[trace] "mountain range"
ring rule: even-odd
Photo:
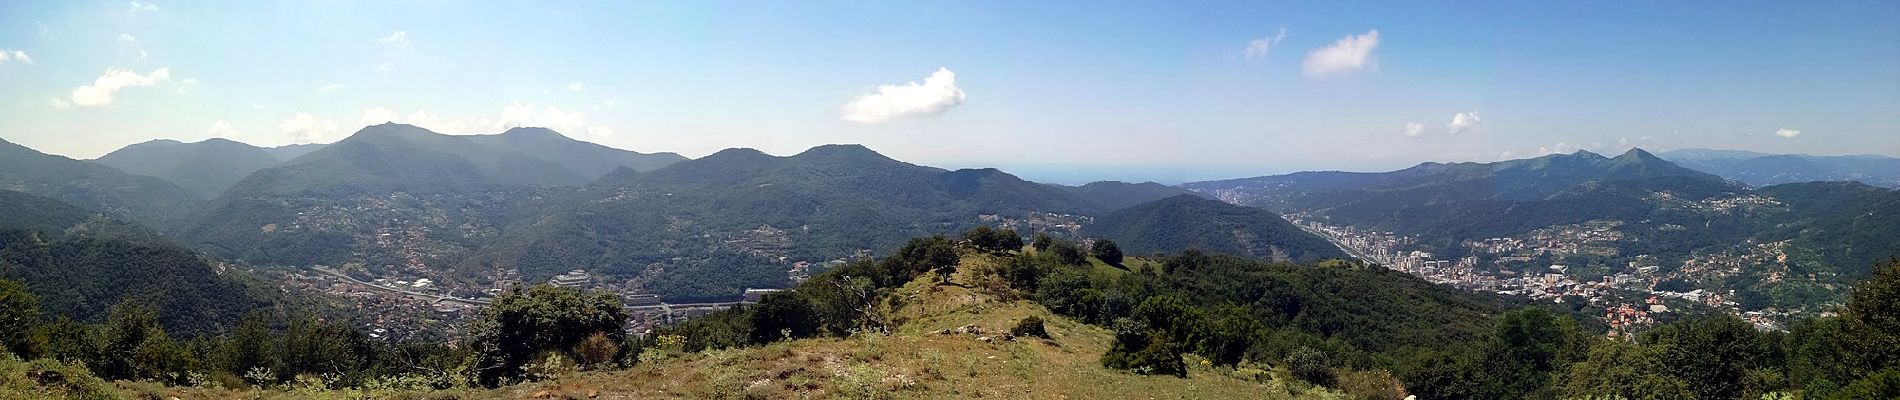
[[[1035,183],[995,169],[946,170],[900,162],[859,145],[826,145],[781,158],[750,149],[729,149],[693,161],[671,153],[642,154],[575,140],[543,128],[518,128],[491,135],[445,135],[408,125],[381,123],[329,145],[267,148],[220,140],[191,143],[160,141],[129,146],[94,162],[170,181],[118,173],[128,179],[216,194],[197,200],[176,218],[143,222],[215,257],[269,265],[327,265],[377,276],[400,274],[475,281],[491,279],[490,271],[518,268],[530,282],[573,269],[587,269],[673,297],[722,296],[747,287],[782,287],[787,262],[834,260],[893,248],[912,236],[953,233],[982,224],[1073,236],[1096,215],[1192,191],[1153,183],[1098,182],[1076,187]],[[1278,237],[1259,237],[1261,245],[1278,245]],[[112,169],[81,162],[75,168]]]
[[[1492,163],[1429,163],[1391,172],[1308,172],[1171,186],[1107,181],[1074,186],[1034,183],[995,169],[941,169],[897,161],[859,145],[824,145],[784,157],[738,147],[693,160],[671,153],[638,153],[575,140],[543,128],[518,128],[492,135],[443,135],[407,124],[371,125],[336,143],[265,148],[217,139],[194,143],[156,141],[132,145],[91,162],[66,159],[0,141],[0,184],[35,197],[8,199],[9,203],[57,202],[101,221],[123,221],[135,231],[158,232],[217,258],[267,265],[326,265],[371,276],[402,275],[481,283],[497,278],[493,271],[516,270],[529,282],[578,268],[673,298],[721,297],[748,287],[782,287],[790,264],[844,259],[888,251],[909,237],[948,234],[983,225],[1068,237],[1114,239],[1135,254],[1189,248],[1269,259],[1304,260],[1344,257],[1338,248],[1280,217],[1398,233],[1414,238],[1413,248],[1445,259],[1476,255],[1468,243],[1496,238],[1524,238],[1583,224],[1614,223],[1621,238],[1614,255],[1578,262],[1679,264],[1714,253],[1738,253],[1767,242],[1802,244],[1766,273],[1803,271],[1819,289],[1862,276],[1869,261],[1899,248],[1889,237],[1895,192],[1870,186],[1815,183],[1754,188],[1635,149],[1612,158],[1584,151]],[[9,223],[29,230],[77,225],[24,218]],[[1732,158],[1748,154],[1678,152],[1683,157]]]
[[[79,207],[100,211],[152,226],[168,226],[183,220],[203,200],[189,191],[157,178],[134,175],[106,166],[43,153],[0,139],[0,189],[29,193],[53,199]]]
[[[215,138],[198,142],[188,143],[162,139],[135,144],[114,151],[91,161],[134,174],[159,178],[192,192],[200,198],[215,198],[238,181],[259,170],[280,164],[288,159],[279,156],[293,154],[297,152],[259,147],[225,139]],[[304,147],[297,149],[313,151],[317,148]]]
[[[1424,253],[1425,259],[1469,260],[1483,269],[1501,268],[1507,273],[1542,273],[1546,265],[1570,265],[1585,278],[1635,272],[1636,265],[1661,265],[1661,275],[1712,291],[1738,290],[1745,310],[1774,306],[1793,308],[1838,299],[1844,284],[1869,275],[1873,265],[1900,250],[1900,192],[1853,182],[1808,182],[1753,188],[1707,173],[1685,168],[1636,148],[1614,158],[1583,152],[1492,163],[1425,164],[1384,173],[1310,172],[1232,180],[1190,183],[1183,186],[1237,204],[1257,206],[1350,231],[1364,241],[1389,240],[1378,250],[1394,254]]]
[[[1900,188],[1900,158],[1878,155],[1820,156],[1797,154],[1772,154],[1732,150],[1684,149],[1661,153],[1661,157],[1686,167],[1719,175],[1725,178],[1759,187],[1779,184],[1815,181],[1856,181],[1870,185],[1891,188]]]

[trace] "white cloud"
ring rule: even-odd
[[[1589,147],[1579,144],[1572,144],[1565,142],[1559,142],[1550,146],[1541,146],[1537,151],[1537,156],[1541,156],[1555,154],[1568,154],[1576,152],[1580,150],[1587,150]]]
[[[340,90],[344,88],[344,85],[339,83],[334,83],[321,86],[317,89],[319,93],[332,93]]]
[[[1310,52],[1303,61],[1303,73],[1310,78],[1324,78],[1342,76],[1370,67],[1376,67],[1376,60],[1371,54],[1379,43],[1379,32],[1375,29],[1362,34],[1344,37],[1330,45]]]
[[[20,50],[16,50],[0,49],[0,63],[11,62],[18,62],[24,64],[33,64],[34,62],[27,54]]]
[[[49,105],[56,109],[64,109],[71,108],[72,104],[63,98],[58,97],[54,97],[49,100]]]
[[[394,70],[395,65],[390,62],[385,62],[378,65],[374,70],[379,74],[386,74]]]
[[[1802,130],[1788,129],[1779,129],[1774,134],[1783,138],[1788,138],[1792,139],[1802,134]]]
[[[170,76],[169,68],[161,67],[148,74],[142,75],[130,70],[118,69],[109,69],[91,85],[84,85],[74,89],[71,94],[71,103],[80,106],[100,106],[110,104],[114,99],[114,94],[118,91],[128,87],[149,86],[168,80]]]
[[[254,110],[261,110],[265,107],[263,105],[255,103],[253,103],[249,105],[249,107]]]
[[[1454,114],[1450,123],[1446,124],[1448,132],[1455,135],[1463,132],[1482,123],[1478,113],[1474,112],[1463,112]]]
[[[159,9],[157,5],[150,3],[146,3],[138,1],[130,1],[130,9],[133,11],[156,11]]]
[[[213,137],[223,138],[235,136],[237,132],[231,124],[224,120],[217,120],[208,127],[208,133]]]
[[[293,143],[316,143],[327,139],[335,135],[337,131],[337,125],[331,120],[320,120],[307,113],[300,112],[279,123],[280,131],[291,137]]]
[[[1515,151],[1507,150],[1500,153],[1498,157],[1498,161],[1502,161],[1511,159],[1515,155]]]
[[[910,82],[900,85],[880,85],[875,92],[859,96],[842,107],[843,120],[862,123],[877,123],[900,117],[940,113],[965,101],[965,92],[956,85],[954,72],[941,67],[921,82]]]
[[[397,47],[406,47],[410,45],[411,41],[408,36],[406,31],[397,30],[392,32],[388,35],[382,38],[378,39],[379,42]]]
[[[1442,132],[1457,135],[1474,127],[1481,124],[1481,118],[1476,111],[1455,113],[1449,123],[1445,124]],[[1433,126],[1417,122],[1407,122],[1403,131],[1403,135],[1409,137],[1417,137],[1436,132],[1440,132]]]
[[[576,92],[585,90],[585,86],[584,82],[577,81],[569,84],[565,85],[565,88],[570,91],[576,91]]]
[[[359,119],[359,123],[365,126],[397,121],[398,119],[395,112],[390,109],[382,107],[374,107],[366,110]]]
[[[126,43],[132,43],[137,41],[136,37],[128,33],[123,33],[117,37],[119,42]]]
[[[517,127],[543,127],[571,134],[585,134],[591,137],[598,137],[602,134],[610,134],[611,130],[599,129],[590,125],[584,113],[579,111],[564,111],[556,107],[544,107],[533,105],[525,105],[515,104],[504,108],[496,127],[503,129]]]
[[[1427,128],[1425,124],[1414,122],[1406,122],[1403,132],[1403,135],[1409,137],[1414,137],[1419,136],[1425,133]]]
[[[1272,48],[1280,43],[1286,36],[1287,31],[1285,27],[1281,27],[1276,35],[1269,37],[1256,38],[1251,40],[1243,50],[1243,54],[1246,59],[1258,61],[1263,60],[1270,52]]]

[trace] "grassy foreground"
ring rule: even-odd
[[[891,333],[864,333],[845,338],[823,338],[783,341],[763,346],[656,357],[628,370],[572,373],[547,380],[499,388],[432,391],[332,390],[294,387],[263,390],[170,387],[128,382],[108,383],[109,393],[131,398],[234,399],[368,398],[415,399],[476,399],[823,398],[1002,398],[1006,399],[1349,398],[1339,392],[1312,386],[1287,377],[1284,372],[1210,367],[1190,355],[1188,378],[1140,375],[1101,367],[1099,360],[1115,340],[1111,331],[1065,319],[1030,301],[1003,299],[965,285],[972,273],[991,266],[993,258],[971,255],[948,284],[930,278],[916,279],[897,293],[903,305],[890,313],[899,323]],[[1010,327],[1029,315],[1043,319],[1050,338],[1005,338]],[[1113,267],[1100,266],[1102,273],[1121,273]]]

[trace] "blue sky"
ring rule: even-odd
[[[364,125],[393,119],[451,133],[492,133],[517,125],[549,126],[577,138],[638,151],[675,151],[695,158],[727,147],[752,147],[784,155],[823,143],[861,143],[902,160],[945,167],[996,166],[1032,179],[1073,183],[1096,179],[1183,181],[1320,169],[1381,170],[1427,161],[1490,161],[1556,152],[1705,147],[1820,154],[1900,153],[1900,23],[1900,2],[1406,2],[1191,3],[1001,2],[174,2],[0,2],[0,137],[75,159],[95,157],[125,145],[161,137],[192,141],[218,136],[260,145],[336,141]]]

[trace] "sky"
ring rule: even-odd
[[[785,156],[826,143],[861,143],[899,160],[941,167],[997,167],[1033,180],[1068,183],[1107,179],[1171,183],[1314,170],[1390,170],[1424,162],[1493,161],[1561,152],[1723,148],[1779,153],[1900,155],[1900,23],[1900,1],[1743,2],[1104,2],[1024,1],[862,2],[604,2],[316,1],[172,2],[156,1],[0,1],[0,138],[68,158],[94,158],[123,146],[159,138],[193,141],[221,137],[262,146],[338,141],[364,126],[393,120],[452,134],[492,134],[513,126],[547,126],[575,138],[641,152],[672,151],[692,158],[739,146]]]

